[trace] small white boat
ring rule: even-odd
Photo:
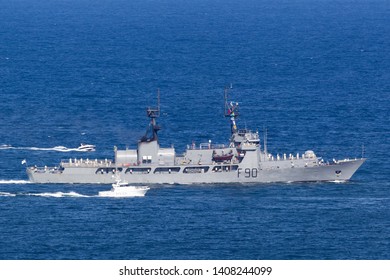
[[[127,182],[120,180],[116,180],[116,182],[112,184],[112,189],[108,191],[101,191],[99,192],[99,196],[104,197],[140,197],[145,196],[146,193],[150,188],[146,186],[130,186]]]
[[[95,147],[96,147],[95,145],[87,144],[85,144],[81,143],[79,147],[77,149],[80,151],[95,151]]]

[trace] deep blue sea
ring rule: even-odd
[[[390,259],[390,7],[388,0],[171,0],[52,0],[0,0],[0,259],[361,259]],[[145,108],[156,104],[157,88],[161,91],[160,145],[174,146],[180,154],[191,141],[227,143],[230,129],[228,120],[223,117],[223,90],[232,84],[231,98],[242,105],[238,126],[268,131],[268,150],[273,153],[301,153],[310,149],[326,159],[353,157],[361,157],[363,144],[366,162],[348,183],[301,183],[242,185],[155,185],[144,197],[119,199],[97,197],[97,192],[110,187],[95,185],[43,185],[29,183],[22,160],[26,159],[28,165],[54,165],[67,158],[113,158],[113,146],[135,148],[136,142],[145,132],[148,123]],[[77,147],[82,142],[96,145],[96,151],[88,153],[54,151],[55,146]]]

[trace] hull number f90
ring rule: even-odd
[[[237,170],[237,174],[238,178],[242,177],[249,178],[257,178],[258,174],[258,169],[256,168],[248,168],[242,169],[244,168],[238,168]]]

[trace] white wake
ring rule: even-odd
[[[4,192],[0,191],[0,197],[8,197],[25,196],[36,197],[57,198],[82,198],[111,197],[109,196],[103,195],[98,195],[100,194],[94,195],[86,195],[78,193],[73,191],[67,192],[62,192],[60,191],[56,192],[52,192],[32,193],[17,192],[13,193],[9,192]],[[128,195],[130,196],[124,196],[120,198],[129,197],[134,197],[134,195]],[[112,197],[118,197],[116,196],[111,196]]]
[[[30,184],[31,182],[27,180],[0,180],[0,184]]]
[[[58,198],[65,197],[94,197],[92,196],[91,196],[80,194],[76,192],[70,191],[72,192],[54,192],[36,193],[28,193],[24,195],[32,196],[49,197],[54,197]]]
[[[2,144],[4,145],[0,145],[0,150],[23,150],[42,151],[50,151],[65,152],[69,152],[73,151],[78,152],[88,152],[95,151],[95,149],[86,150],[79,147],[77,148],[68,148],[64,146],[56,146],[51,148],[35,147],[14,147],[10,145]]]
[[[3,196],[7,196],[5,197],[9,196],[13,196],[11,197],[16,196],[16,194],[5,192],[0,192],[0,197]]]
[[[76,192],[70,191],[72,192],[52,192],[34,193],[30,193],[18,192],[14,193],[8,192],[0,192],[0,197],[6,197],[25,196],[46,197],[60,198],[67,197],[73,197],[77,198],[86,197],[97,197],[94,195],[90,196],[81,194]]]

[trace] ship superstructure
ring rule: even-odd
[[[91,160],[79,159],[70,159],[63,161],[57,167],[27,167],[27,173],[30,181],[37,183],[66,183],[99,184],[112,184],[118,172],[122,179],[132,184],[154,184],[233,183],[299,182],[310,181],[348,181],[365,160],[365,158],[337,160],[326,162],[310,150],[300,154],[281,154],[273,155],[267,151],[266,140],[262,147],[258,131],[253,131],[246,129],[239,129],[237,125],[237,119],[239,115],[239,106],[237,102],[228,101],[227,90],[225,90],[225,106],[224,115],[230,120],[231,134],[228,144],[215,144],[210,141],[206,143],[188,145],[183,154],[178,154],[173,147],[163,148],[159,146],[158,135],[159,127],[156,120],[160,115],[160,106],[147,108],[147,112],[150,122],[146,133],[138,142],[137,149],[129,149],[121,150],[114,147],[114,160],[100,159]]]

